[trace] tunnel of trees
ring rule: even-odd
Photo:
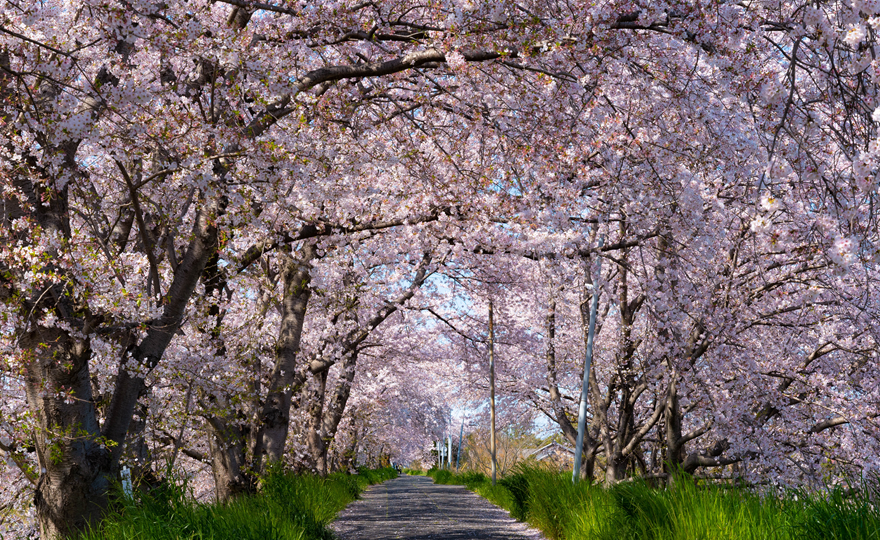
[[[0,505],[29,508],[44,538],[68,537],[100,516],[123,466],[145,487],[175,468],[195,474],[220,501],[256,489],[256,479],[272,464],[324,474],[367,460],[428,460],[434,439],[459,430],[457,412],[472,411],[476,427],[488,396],[488,305],[494,305],[499,416],[506,426],[542,419],[574,446],[591,286],[601,291],[584,452],[587,476],[611,484],[636,474],[664,478],[674,467],[693,473],[800,485],[869,474],[880,464],[878,372],[878,120],[878,2],[455,0],[304,1],[194,0],[25,0],[0,6],[0,453],[4,458]]]

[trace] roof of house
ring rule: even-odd
[[[523,451],[523,457],[533,457],[538,461],[543,460],[558,452],[563,452],[572,456],[574,456],[574,450],[556,442],[552,442],[537,449],[527,449]]]

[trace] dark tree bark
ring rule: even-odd
[[[302,334],[308,303],[311,296],[310,279],[310,265],[316,256],[316,250],[313,243],[307,243],[303,248],[298,261],[289,256],[284,259],[281,275],[284,293],[282,301],[282,316],[276,353],[275,367],[268,383],[268,394],[261,412],[255,457],[259,469],[261,470],[263,457],[269,462],[276,462],[282,459],[289,430],[291,403],[299,367],[298,363]]]
[[[162,316],[156,321],[150,321],[146,337],[140,343],[130,342],[118,368],[116,386],[101,427],[92,391],[90,367],[91,352],[89,338],[74,338],[71,332],[44,324],[45,313],[50,313],[86,337],[94,332],[103,321],[91,314],[86,306],[77,303],[73,284],[63,281],[48,284],[33,297],[22,302],[20,307],[27,325],[19,330],[19,345],[26,370],[25,383],[28,403],[36,418],[35,444],[41,473],[36,485],[35,504],[43,538],[70,537],[99,518],[107,504],[108,488],[116,474],[137,401],[145,388],[143,377],[126,369],[131,361],[148,373],[157,364],[182,319],[184,311],[216,237],[216,228],[208,222],[215,221],[219,208],[218,200],[199,211],[185,262],[174,275]],[[45,229],[57,231],[61,238],[69,238],[67,190],[54,190],[45,184],[34,184],[31,191],[50,191],[49,205],[33,204],[29,210],[36,215],[38,224]]]
[[[326,463],[327,445],[321,429],[324,410],[326,391],[326,385],[329,368],[314,375],[314,378],[310,392],[308,409],[309,417],[307,428],[307,447],[311,458],[310,467],[319,474],[326,474]]]
[[[210,417],[207,422],[209,429],[209,445],[211,457],[210,463],[215,482],[215,495],[218,501],[225,501],[241,493],[252,493],[256,487],[255,478],[249,469],[246,457],[246,448],[247,434],[236,420],[232,418],[226,418]]]
[[[256,490],[256,480],[269,464],[282,460],[288,435],[293,392],[303,384],[297,375],[300,371],[298,361],[302,332],[309,300],[311,296],[310,279],[310,265],[316,255],[314,244],[309,240],[295,256],[285,252],[280,257],[280,276],[283,292],[280,304],[281,320],[275,352],[275,366],[266,383],[267,396],[260,400],[262,375],[258,369],[254,374],[253,388],[255,405],[249,415],[232,412],[208,415],[212,454],[215,458],[212,463],[217,499],[222,501],[241,493]],[[226,410],[226,405],[215,404],[217,409]]]
[[[356,372],[356,368],[361,346],[373,331],[412,298],[430,275],[427,269],[432,257],[426,252],[419,264],[412,282],[397,298],[389,302],[368,320],[360,324],[343,336],[336,336],[326,343],[327,350],[336,350],[340,352],[342,359],[336,385],[329,403],[326,402],[326,382],[327,372],[336,362],[332,360],[316,359],[309,363],[309,370],[319,378],[318,391],[312,393],[310,403],[308,404],[310,421],[307,427],[307,438],[311,464],[319,474],[328,474],[327,454],[344,414]],[[345,315],[351,321],[358,323],[356,312],[358,305],[357,299],[353,298],[348,300],[348,309]]]

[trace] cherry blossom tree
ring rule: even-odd
[[[392,372],[423,355],[397,354],[383,341],[419,319],[426,340],[443,333],[443,350],[465,367],[454,381],[469,400],[479,395],[478,359],[485,351],[484,303],[499,305],[499,386],[512,410],[542,410],[570,437],[569,406],[577,397],[583,331],[582,294],[598,256],[605,258],[605,275],[595,277],[604,297],[592,393],[588,463],[601,456],[607,482],[634,473],[740,465],[750,473],[810,479],[831,462],[843,472],[876,466],[876,290],[876,7],[872,2],[801,4],[582,2],[297,2],[54,1],[9,3],[0,10],[0,186],[0,333],[4,402],[1,448],[22,482],[34,482],[36,516],[44,538],[69,537],[100,516],[122,461],[151,459],[148,449],[165,444],[169,460],[200,455],[211,463],[219,493],[293,450],[323,471],[340,428],[365,441],[358,418],[377,417],[382,389],[365,381],[382,370],[374,351],[387,350]],[[415,378],[397,375],[400,395],[422,400]],[[410,417],[401,433],[424,434],[431,422]],[[294,433],[308,435],[306,448],[292,448]],[[414,453],[419,444],[381,435]],[[408,410],[388,402],[389,418]]]

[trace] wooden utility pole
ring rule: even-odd
[[[495,399],[495,378],[494,355],[494,331],[493,308],[493,304],[490,300],[489,305],[489,365],[490,377],[489,381],[490,385],[490,420],[491,424],[490,439],[491,466],[492,486],[496,485],[497,466],[496,465],[496,422]]]

